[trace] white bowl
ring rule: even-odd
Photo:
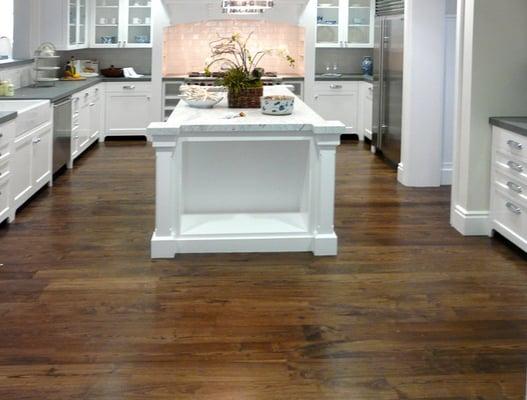
[[[212,108],[217,104],[224,98],[220,97],[216,100],[209,99],[205,100],[195,100],[187,99],[186,97],[182,97],[180,98],[191,107],[196,108],[201,108],[203,109]]]
[[[294,108],[294,104],[295,96],[263,96],[261,99],[261,110],[263,114],[270,115],[288,115],[292,114]]]

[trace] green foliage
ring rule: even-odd
[[[219,84],[226,87],[233,92],[238,92],[243,89],[260,87],[263,85],[261,79],[261,75],[257,76],[246,72],[243,68],[231,68],[226,72],[225,76],[218,81]]]

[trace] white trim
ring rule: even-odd
[[[459,205],[456,205],[453,210],[451,221],[451,225],[462,234],[465,236],[485,236],[489,234],[490,230],[490,216],[489,211],[468,211]]]
[[[441,185],[451,185],[452,183],[453,177],[453,163],[451,162],[444,162],[442,166],[441,175]]]

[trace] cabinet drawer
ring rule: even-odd
[[[3,124],[5,125],[0,125],[0,148],[4,145],[8,143],[12,140],[11,135],[12,130],[11,129],[13,125],[14,124]]]
[[[51,121],[52,115],[49,107],[36,107],[25,112],[23,117],[18,116],[15,124],[16,134],[16,138],[43,124]]]
[[[137,92],[142,93],[150,93],[151,89],[151,82],[106,82],[106,93],[133,93]]]
[[[4,182],[10,174],[9,164],[6,159],[2,160],[0,160],[0,182]]]
[[[500,128],[495,127],[493,131],[495,135],[494,142],[495,148],[500,150],[507,156],[513,156],[519,158],[523,160],[527,160],[527,137],[510,132]]]
[[[498,188],[495,191],[492,209],[493,211],[493,220],[522,238],[522,240],[527,240],[527,207],[523,204],[516,200],[512,199]]]
[[[10,155],[9,147],[9,143],[4,143],[6,144],[0,144],[0,164],[8,159]]]
[[[509,175],[504,174],[497,171],[494,174],[494,185],[511,199],[522,203],[527,204],[527,185],[518,179]]]
[[[334,94],[343,93],[354,93],[358,92],[359,82],[335,81],[320,81],[315,83],[315,93],[320,94],[327,94],[336,93]]]
[[[523,160],[515,155],[506,155],[506,152],[499,150],[495,152],[494,164],[494,168],[498,173],[504,174],[513,178],[521,183],[527,187],[527,161]]]
[[[9,184],[8,180],[4,180],[0,179],[0,215],[4,214],[8,209],[9,207],[9,201],[8,184]]]

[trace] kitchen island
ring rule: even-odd
[[[149,130],[156,153],[156,228],[151,240],[151,258],[171,258],[180,253],[247,252],[277,252],[310,251],[317,255],[337,255],[337,237],[334,231],[335,156],[345,126],[340,122],[324,120],[297,98],[293,114],[289,116],[265,116],[257,109],[234,110],[245,113],[244,117],[226,118],[233,110],[228,109],[226,99],[212,109],[197,109],[180,102],[166,122],[150,124]],[[286,87],[265,87],[265,95],[282,95],[291,94]]]

